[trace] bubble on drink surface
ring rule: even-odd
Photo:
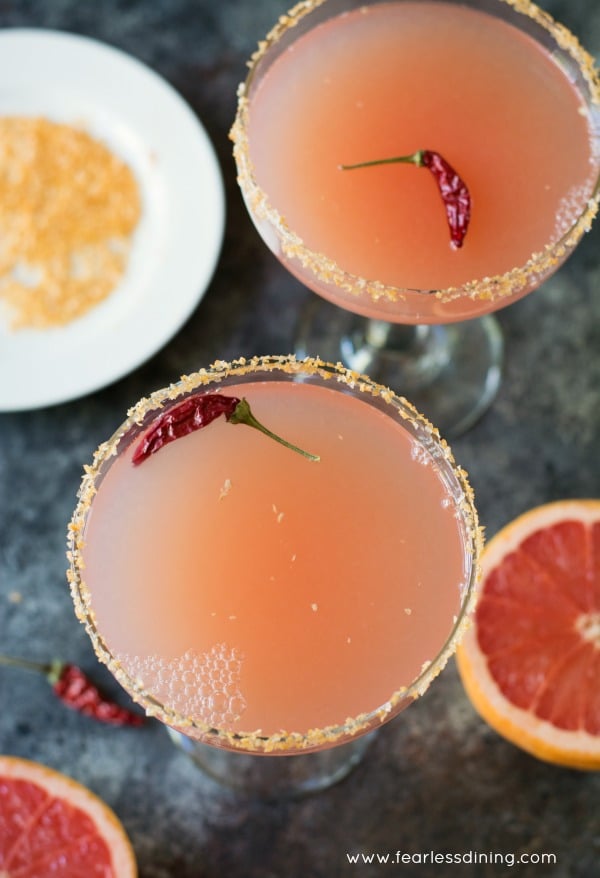
[[[574,186],[561,198],[555,217],[554,238],[558,240],[569,231],[577,221],[582,212],[585,208],[587,200],[593,191],[594,181],[592,177],[582,185]]]
[[[415,462],[424,466],[427,466],[431,464],[431,454],[429,450],[420,443],[416,442],[412,444],[411,451],[411,459]]]
[[[168,708],[189,719],[223,729],[230,729],[242,715],[246,707],[246,701],[240,689],[240,679],[243,662],[243,655],[240,650],[221,642],[203,653],[190,649],[180,656],[169,661],[156,655],[143,656],[119,655],[118,659],[130,675],[140,681],[144,689]]]

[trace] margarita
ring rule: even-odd
[[[389,391],[338,368],[276,360],[257,367],[234,365],[210,391],[247,399],[256,417],[279,435],[320,457],[315,462],[255,431],[221,418],[164,446],[135,466],[132,459],[165,396],[141,403],[122,431],[102,449],[84,480],[81,499],[72,524],[74,592],[79,612],[92,627],[98,651],[135,696],[169,723],[200,739],[218,735],[233,747],[298,749],[336,742],[343,728],[361,732],[392,715],[424,687],[450,653],[473,583],[479,534],[470,489],[446,446],[427,423]],[[178,389],[185,399],[207,392],[205,372]],[[131,432],[135,418],[144,422]]]
[[[281,37],[281,27],[259,52],[246,90],[242,89],[240,116],[233,130],[242,183],[250,209],[267,241],[274,242],[269,222],[280,226],[279,255],[304,282],[339,305],[362,314],[400,322],[441,322],[479,316],[530,290],[568,254],[558,243],[575,225],[597,190],[599,158],[594,129],[584,98],[573,81],[579,60],[597,100],[599,87],[590,62],[571,37],[563,35],[565,64],[559,64],[544,44],[510,22],[519,19],[548,42],[553,22],[532,4],[519,4],[528,15],[518,15],[507,3],[494,4],[511,21],[459,4],[410,0],[361,6],[310,25],[311,14],[283,38],[288,41],[265,70],[260,67],[261,55]],[[428,171],[404,163],[344,171],[340,166],[409,154],[419,150],[437,150],[456,170],[468,186],[472,204],[471,222],[462,247],[453,249],[439,190]],[[464,295],[415,296],[398,294],[398,290],[450,290]]]

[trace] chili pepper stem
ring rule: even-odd
[[[0,665],[11,666],[46,674],[51,669],[49,665],[0,654]]]
[[[346,165],[342,164],[338,167],[342,170],[352,170],[360,168],[370,167],[379,165],[401,163],[408,163],[413,164],[419,167],[423,166],[423,160],[424,150],[418,150],[412,154],[401,156],[397,156],[380,159],[371,160],[354,164]]]
[[[411,154],[367,161],[349,165],[338,165],[339,169],[346,170],[398,163],[410,163],[418,167],[424,167],[428,169],[436,181],[446,211],[446,215],[451,237],[451,246],[456,249],[461,247],[470,221],[471,207],[471,197],[467,186],[455,169],[436,151],[421,149]]]
[[[62,667],[63,663],[58,661],[50,663],[41,663],[2,654],[0,654],[0,665],[16,667],[26,670],[43,674],[52,682],[55,676],[58,676]]]
[[[321,458],[294,445],[271,431],[258,421],[252,412],[248,401],[243,397],[227,420],[234,424],[244,424],[258,430],[265,435],[293,451],[312,461],[318,462]]]

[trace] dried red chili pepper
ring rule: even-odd
[[[145,717],[117,704],[103,696],[97,687],[81,669],[73,664],[56,661],[49,664],[43,664],[0,654],[0,664],[21,668],[42,673],[50,683],[55,694],[63,703],[78,712],[102,722],[118,725],[138,726],[144,723]]]
[[[76,711],[100,721],[117,725],[125,725],[138,726],[144,722],[144,717],[119,705],[103,696],[95,685],[79,667],[72,664],[67,663],[59,666],[58,675],[53,683],[53,674],[48,675],[54,692],[61,701]]]
[[[246,399],[241,399],[213,393],[206,393],[186,399],[159,416],[152,425],[134,451],[131,462],[137,466],[165,445],[206,426],[221,415],[225,415],[227,421],[236,424],[245,424],[258,430],[288,448],[316,462],[320,458],[303,450],[281,438],[265,427],[255,418]]]
[[[468,187],[451,165],[437,152],[429,150],[419,150],[409,155],[369,161],[351,165],[340,165],[341,170],[348,170],[384,164],[401,163],[411,163],[419,167],[427,167],[436,181],[444,204],[451,237],[451,245],[455,248],[461,248],[469,225],[471,212],[471,200]]]

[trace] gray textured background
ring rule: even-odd
[[[464,696],[453,662],[424,698],[383,730],[364,763],[346,782],[317,797],[279,806],[244,801],[203,778],[171,744],[163,727],[151,721],[144,729],[108,729],[66,710],[49,693],[45,682],[22,672],[0,669],[0,751],[39,760],[66,771],[96,791],[116,810],[133,840],[142,878],[330,878],[392,874],[414,876],[544,875],[592,878],[600,874],[599,775],[579,773],[541,764],[501,739],[478,719]],[[152,67],[178,89],[202,119],[216,147],[226,183],[228,219],[223,252],[211,288],[188,323],[155,358],[123,380],[84,399],[44,410],[0,416],[0,642],[2,650],[41,659],[57,655],[81,663],[119,697],[118,687],[96,661],[84,631],[74,618],[64,576],[64,535],[84,462],[120,421],[125,409],[142,395],[216,358],[290,351],[298,309],[310,294],[280,267],[256,235],[238,194],[227,134],[235,111],[235,89],[245,70],[245,59],[286,5],[275,0],[156,0],[104,0],[100,3],[71,0],[0,0],[0,27],[29,26],[55,28],[89,35],[124,49]],[[492,410],[465,436],[452,444],[459,462],[469,471],[483,522],[489,534],[526,508],[560,497],[600,496],[600,405],[600,222],[564,268],[543,289],[499,313],[507,347],[503,386]],[[520,866],[511,870],[488,866],[348,866],[345,851],[555,852],[558,867]],[[600,6],[596,0],[546,0],[545,7],[576,31],[591,51],[600,54]],[[23,596],[17,605],[8,599],[14,590]]]

